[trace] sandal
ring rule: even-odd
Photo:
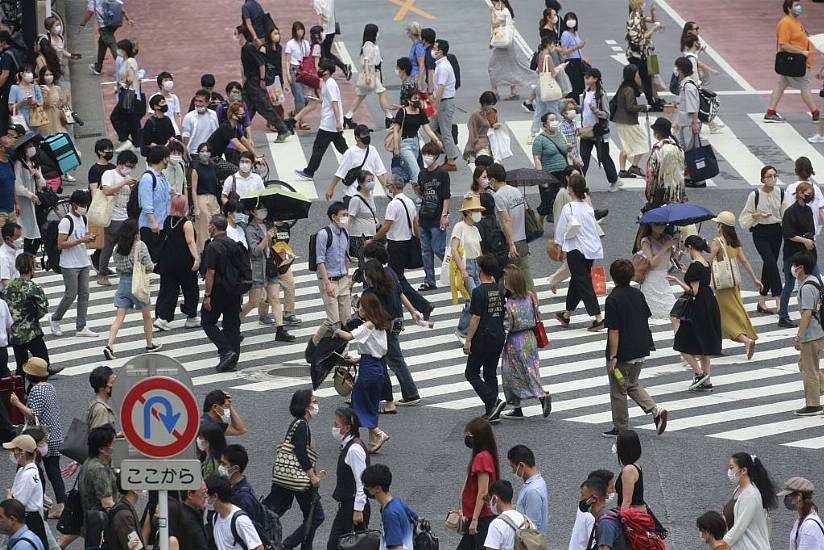
[[[386,403],[381,403],[379,407],[379,414],[396,414],[398,413],[397,408],[391,410],[387,408],[388,404]]]
[[[436,288],[438,287],[434,284],[424,283],[419,286],[418,291],[421,292],[429,291],[438,289]]]

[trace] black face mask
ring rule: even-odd
[[[319,78],[323,78],[324,74],[325,76],[325,71],[321,70],[318,70],[317,73]]]
[[[807,204],[811,203],[814,199],[814,195],[804,195],[803,198],[804,203]]]
[[[367,146],[371,143],[371,137],[370,135],[366,135],[359,138],[362,143]]]
[[[472,449],[473,447],[473,436],[468,434],[464,436],[464,443],[467,448]]]
[[[579,505],[578,507],[581,512],[584,513],[588,512],[591,505],[588,501],[589,501],[588,497],[587,499],[583,499],[579,501]]]
[[[166,113],[168,110],[168,105],[163,105],[165,106],[158,106],[157,109],[159,111],[162,113]]]
[[[113,158],[113,151],[104,151],[102,157],[103,159],[109,161]]]

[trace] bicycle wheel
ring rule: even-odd
[[[270,171],[268,163],[264,157],[260,162],[256,162],[253,167],[253,172],[259,175],[265,183],[268,180]]]

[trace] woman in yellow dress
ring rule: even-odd
[[[747,259],[735,230],[735,217],[733,213],[725,210],[712,220],[717,223],[719,235],[712,242],[710,253],[711,268],[713,263],[725,261],[724,248],[730,260],[736,284],[732,288],[716,289],[716,298],[720,308],[722,337],[746,344],[747,360],[751,359],[755,350],[755,342],[757,335],[751,323],[743,304],[740,293],[740,279],[738,263],[742,265],[759,291],[763,289],[762,283],[756,276],[750,263]]]

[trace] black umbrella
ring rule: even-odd
[[[310,374],[313,386],[316,391],[336,365],[344,363],[343,354],[348,342],[340,338],[335,337],[330,329],[316,345],[310,337],[304,356],[310,367]],[[348,321],[343,328],[350,332],[364,322],[356,317]]]
[[[550,173],[542,170],[537,170],[533,168],[519,168],[507,171],[507,175],[506,182],[511,185],[522,185],[529,186],[543,184],[560,184],[557,178]]]
[[[268,220],[277,221],[303,219],[307,218],[312,201],[301,193],[290,191],[280,186],[271,186],[260,191],[256,191],[240,198],[241,207],[248,210],[264,207],[268,210]]]

